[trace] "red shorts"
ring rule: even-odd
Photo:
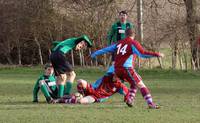
[[[129,82],[131,87],[135,87],[137,83],[139,83],[142,79],[138,73],[132,68],[115,68],[115,72],[117,76],[121,79],[125,81],[128,81]]]

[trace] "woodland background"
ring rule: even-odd
[[[63,40],[67,38],[78,36],[85,34],[89,36],[92,40],[94,45],[91,49],[83,50],[79,52],[72,52],[67,54],[73,65],[89,66],[98,65],[108,66],[109,62],[109,55],[105,55],[98,58],[96,61],[88,60],[87,57],[90,53],[100,48],[107,46],[107,33],[111,26],[117,19],[119,10],[128,10],[128,20],[134,24],[137,31],[142,24],[144,29],[142,30],[143,38],[137,38],[146,49],[154,51],[160,51],[165,53],[165,59],[138,60],[139,67],[142,66],[150,68],[156,67],[186,70],[191,69],[196,70],[200,69],[200,43],[199,39],[200,35],[200,2],[197,0],[0,0],[0,64],[5,65],[36,65],[48,62],[48,58],[51,51],[52,42],[58,40]],[[139,21],[139,14],[142,14],[142,18],[142,22]],[[142,13],[141,12],[141,6],[139,6],[138,2],[142,2]],[[138,35],[141,35],[139,31]]]

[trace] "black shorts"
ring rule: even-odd
[[[65,56],[62,52],[56,51],[54,52],[52,52],[50,56],[50,59],[54,69],[56,77],[57,76],[61,74],[64,74],[68,72],[72,72],[73,71],[73,67],[72,66],[67,60]]]
[[[57,99],[58,97],[58,88],[57,86],[55,90],[53,90],[50,86],[49,87],[47,83],[45,83],[47,88],[50,95],[53,99]]]
[[[58,98],[57,94],[58,96],[58,88],[55,89],[57,90],[51,91],[49,92],[51,97],[54,99],[57,99]]]

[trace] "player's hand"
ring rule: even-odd
[[[164,54],[163,53],[159,53],[159,57],[164,57]]]

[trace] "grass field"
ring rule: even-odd
[[[135,106],[131,108],[127,107],[123,101],[123,97],[117,94],[115,95],[106,102],[87,105],[48,104],[46,104],[43,95],[40,94],[40,103],[38,104],[32,103],[32,89],[36,79],[42,71],[39,67],[34,67],[32,68],[0,68],[0,123],[73,123],[121,123],[200,123],[200,72],[185,72],[181,71],[159,70],[140,70],[139,73],[143,78],[144,82],[150,89],[154,98],[154,101],[161,105],[161,109],[157,110],[152,110],[148,109],[138,90]],[[76,69],[77,75],[77,79],[81,78],[85,79],[89,81],[93,81],[103,75],[104,71],[100,69],[90,68],[92,69]],[[75,88],[72,90],[75,91]]]

